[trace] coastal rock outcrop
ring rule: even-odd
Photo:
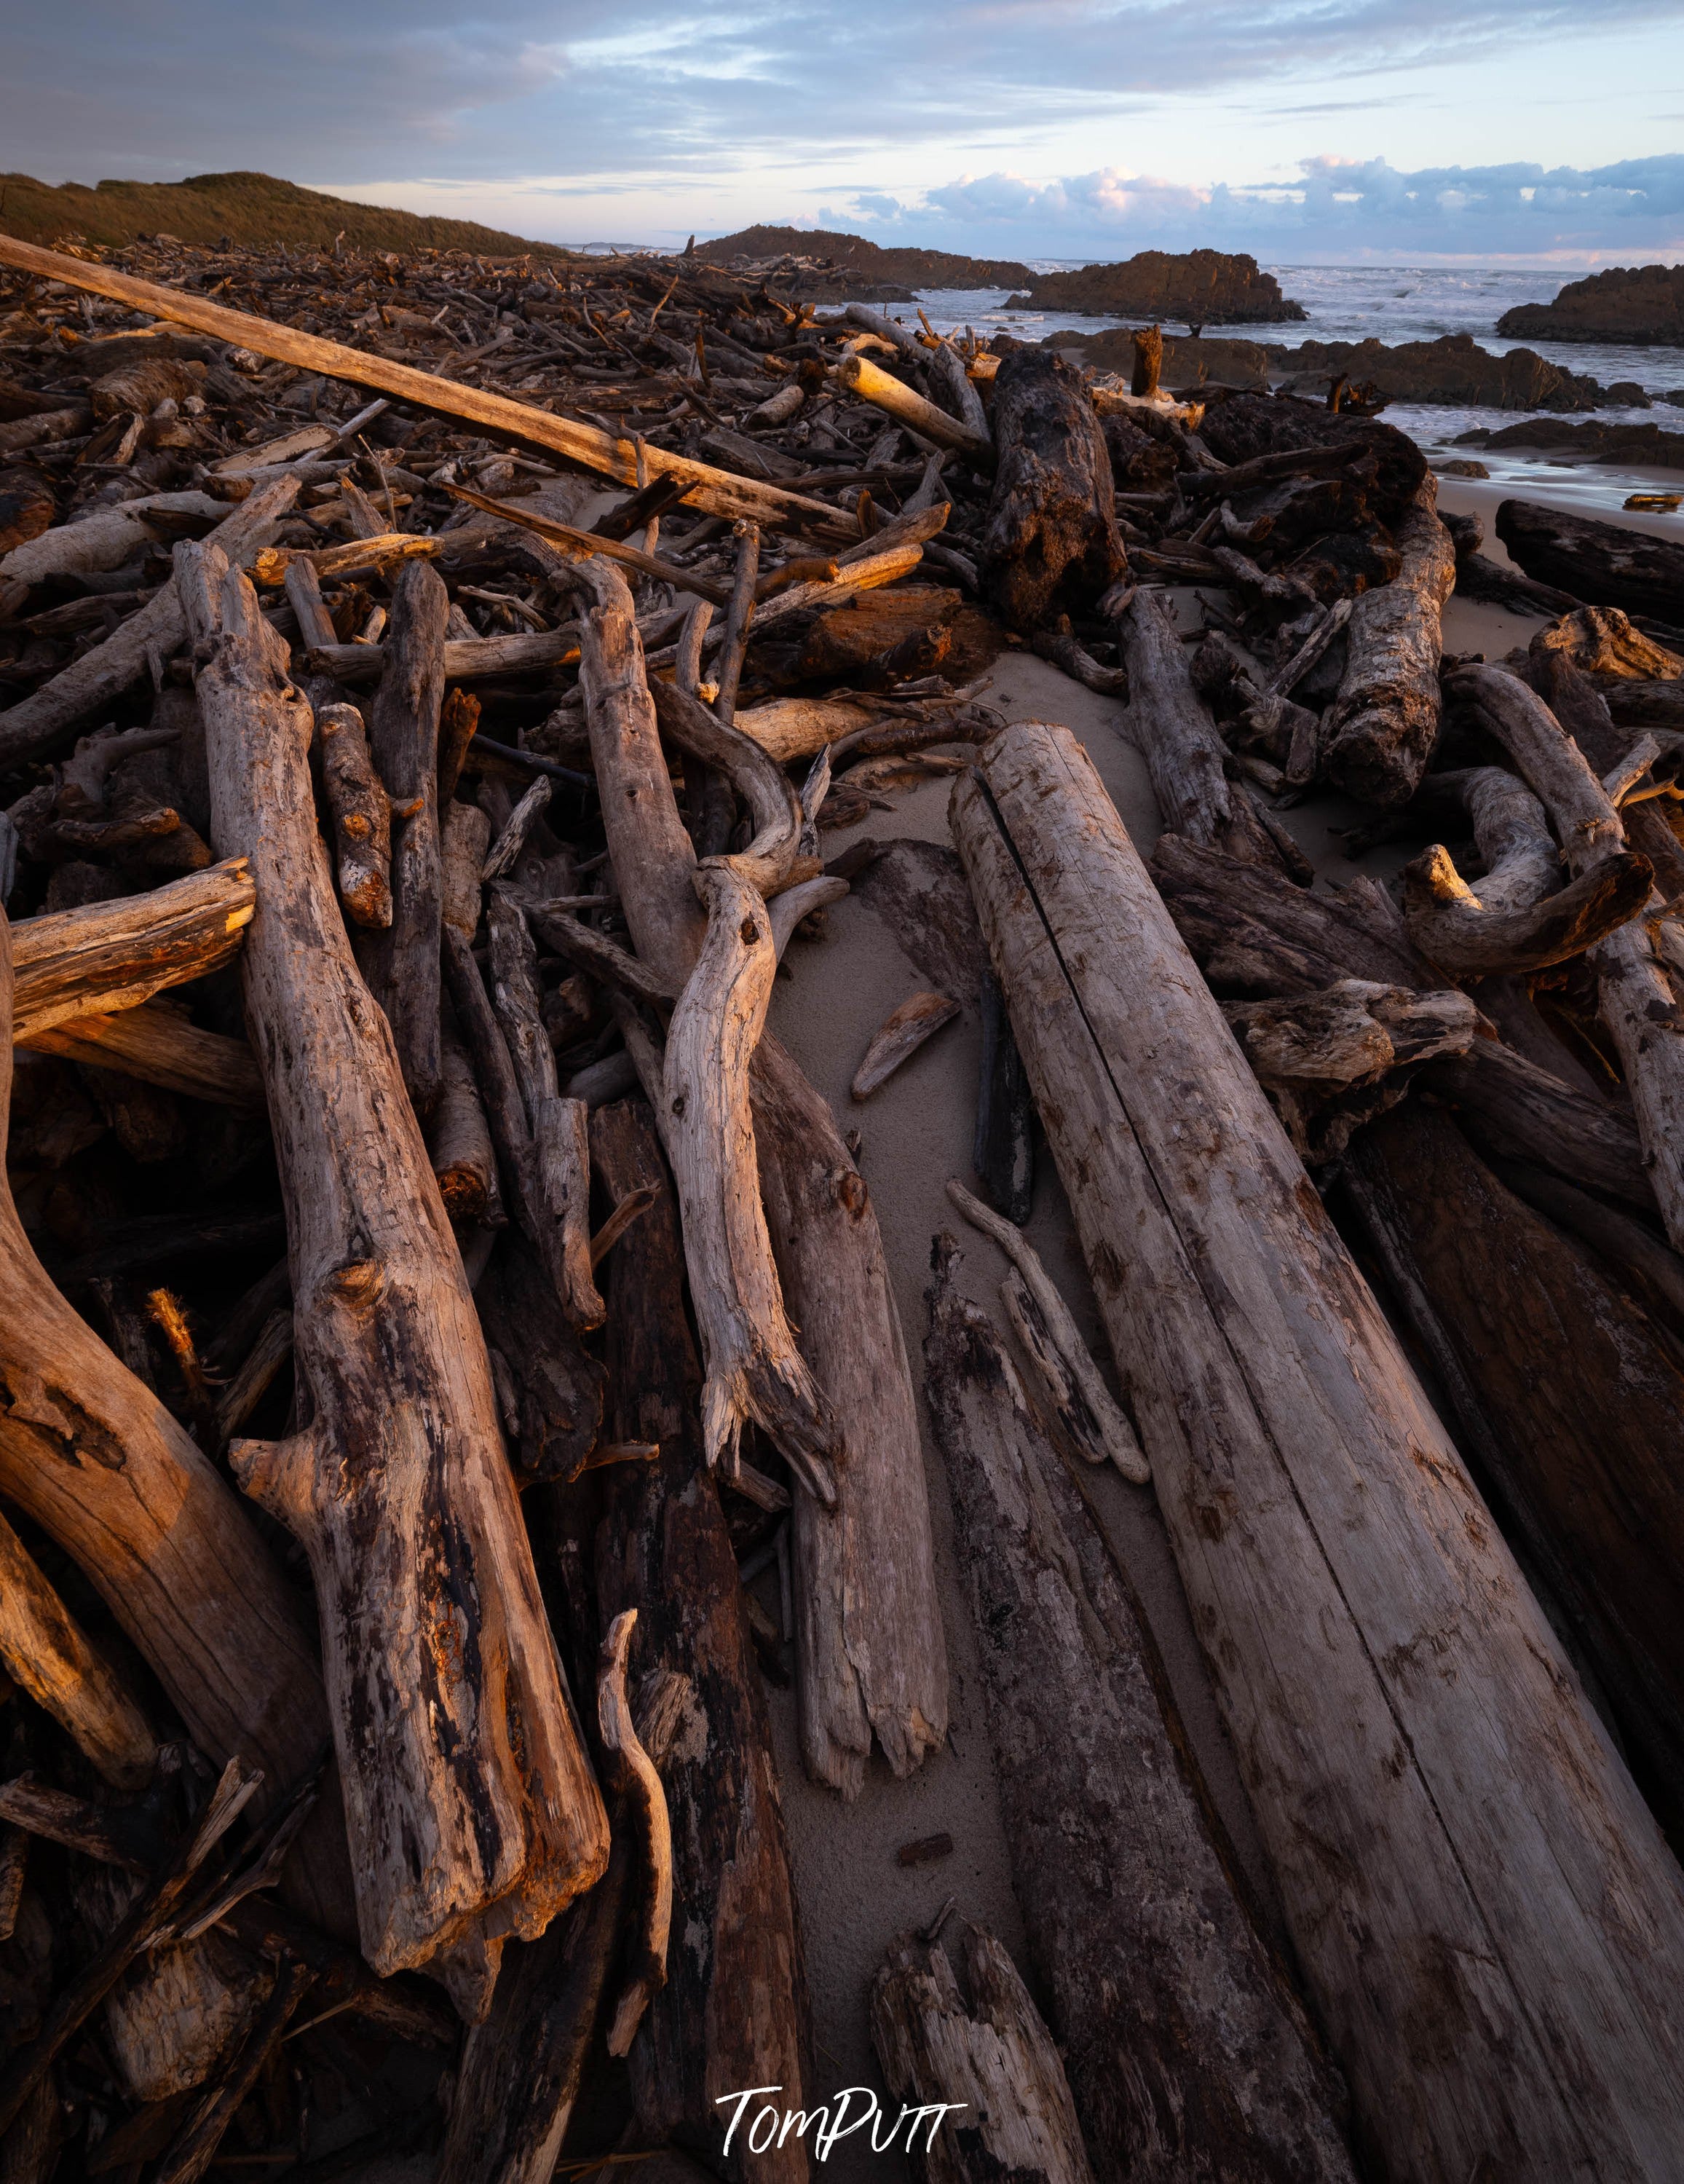
[[[1546,448],[1585,456],[1592,460],[1684,470],[1684,432],[1666,431],[1656,424],[1605,424],[1592,421],[1576,425],[1557,418],[1531,419],[1494,431],[1479,429],[1459,437],[1456,443],[1499,450],[1509,448]]]
[[[1177,254],[1148,249],[1125,261],[1034,276],[1026,281],[1025,292],[1010,298],[1008,308],[1070,310],[1079,313],[1133,315],[1142,319],[1185,323],[1196,329],[1205,325],[1298,321],[1309,316],[1302,305],[1283,296],[1275,276],[1261,270],[1251,255],[1199,249]]]
[[[1374,338],[1354,343],[1307,342],[1297,346],[1270,345],[1265,353],[1275,372],[1286,374],[1284,391],[1310,395],[1326,393],[1328,382],[1342,372],[1358,383],[1373,382],[1388,401],[1439,403],[1514,410],[1587,411],[1614,402],[1646,407],[1649,398],[1634,385],[1606,390],[1593,379],[1553,365],[1528,348],[1497,354],[1479,346],[1470,334],[1458,332],[1433,340],[1388,346]]]
[[[1611,268],[1565,285],[1552,303],[1518,305],[1503,315],[1498,323],[1498,333],[1518,338],[1546,338],[1564,342],[1615,342],[1648,345],[1684,345],[1684,265],[1654,265],[1640,267]]]
[[[1162,342],[1160,375],[1163,384],[1177,391],[1209,383],[1263,391],[1270,379],[1270,351],[1259,343],[1219,337],[1164,337]],[[1131,378],[1135,366],[1135,337],[1128,329],[1109,329],[1095,334],[1067,328],[1046,337],[1040,345],[1056,351],[1094,372]]]

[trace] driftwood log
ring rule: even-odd
[[[1642,529],[1605,522],[1513,498],[1499,504],[1495,521],[1496,533],[1510,556],[1529,577],[1571,594],[1575,600],[1648,616],[1675,627],[1684,625],[1684,545]]]
[[[916,2172],[933,2184],[983,2184],[1008,2174],[1020,2184],[1093,2184],[1093,2175],[1059,2052],[1010,1958],[992,1935],[963,1919],[956,1926],[958,1965],[944,1944],[908,1934],[897,1936],[873,1981],[870,2008],[873,2040],[891,2092],[903,2108],[923,2112],[911,2125],[905,2144]],[[953,2113],[929,2117],[938,2103]]]
[[[1391,2176],[1426,2183],[1477,2169],[1659,2179],[1672,2169],[1684,2114],[1676,2090],[1684,1882],[1387,1326],[1336,1234],[1080,748],[1065,731],[1024,723],[999,734],[954,794],[953,827],[1152,1468],[1159,1503],[1266,1845],[1304,1980]]]
[[[1209,1798],[1197,1780],[1139,1610],[1097,1524],[1038,1424],[993,1322],[955,1290],[952,1239],[936,1239],[925,1387],[954,1500],[959,1547],[981,1647],[1003,1809],[1031,1950],[1100,2176],[1134,2178],[1351,2179],[1342,2119],[1343,2090],[1238,1896],[1208,1828]]]
[[[605,1474],[603,1514],[595,1540],[596,1592],[605,1625],[635,1604],[638,1607],[632,1659],[638,1691],[665,1686],[663,1706],[675,1713],[657,1761],[671,1819],[673,1906],[665,1984],[654,1993],[628,2059],[642,2143],[675,2140],[716,2161],[721,2096],[765,2081],[781,2083],[786,2104],[798,2108],[814,2081],[804,1966],[763,1688],[748,1630],[736,1561],[700,1434],[701,1375],[683,1305],[683,1245],[648,1108],[633,1101],[601,1109],[592,1118],[592,1162],[605,1195],[616,1203],[654,1185],[663,1191],[609,1260],[609,1432],[617,1439],[659,1443],[656,1462]],[[798,2141],[752,2161],[752,2174],[796,2184],[808,2173],[805,2151]]]
[[[875,1734],[896,1774],[910,1773],[947,1734],[947,1659],[933,1580],[933,1546],[914,1398],[880,1232],[866,1189],[827,1106],[775,1038],[762,1036],[750,1072],[751,1106],[766,1222],[798,1348],[844,1435],[832,1513],[800,1495],[794,1507],[798,1655],[803,1760],[815,1778],[854,1796],[862,1786]],[[706,921],[693,884],[695,853],[677,810],[643,671],[641,643],[618,577],[593,575],[597,603],[586,615],[581,675],[605,831],[637,958],[669,994],[681,993],[701,950]]]
[[[984,593],[1009,627],[1026,634],[1059,613],[1087,611],[1127,569],[1117,525],[1111,465],[1105,441],[1081,373],[1056,354],[1023,348],[1006,358],[995,378],[992,421],[998,467],[980,558]]]
[[[1271,838],[1243,788],[1226,780],[1225,746],[1206,706],[1193,685],[1171,609],[1161,591],[1136,588],[1119,625],[1120,649],[1127,665],[1130,694],[1124,731],[1146,760],[1165,828],[1231,855],[1275,865],[1280,862]]]
[[[1392,582],[1364,590],[1353,604],[1348,626],[1347,666],[1324,732],[1320,766],[1332,783],[1363,800],[1389,806],[1408,803],[1420,782],[1437,740],[1442,711],[1439,677],[1442,609],[1454,583],[1454,556],[1450,537],[1436,512],[1437,481],[1429,474],[1396,531],[1403,566]]]
[[[532,1937],[603,1869],[607,1820],[559,1674],[503,1449],[484,1341],[386,1026],[355,970],[316,820],[308,768],[311,717],[249,584],[214,548],[181,546],[177,572],[197,648],[216,839],[249,857],[261,904],[242,959],[247,1017],[264,1070],[287,1209],[297,1365],[314,1415],[286,1441],[235,1443],[230,1456],[242,1486],[301,1537],[315,1576],[328,1691],[359,1886],[358,1918],[365,1955],[381,1972],[430,1962],[448,1979],[466,2015],[484,2014],[503,1937]]]

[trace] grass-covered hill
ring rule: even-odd
[[[234,248],[330,248],[342,231],[347,248],[412,253],[424,248],[462,249],[479,254],[565,256],[559,246],[536,242],[479,224],[360,204],[255,172],[197,176],[174,184],[103,181],[92,187],[70,182],[55,187],[17,173],[0,176],[0,231],[44,246],[70,238],[118,247],[159,232],[191,245],[215,249],[225,241]]]

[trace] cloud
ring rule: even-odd
[[[1521,163],[1398,170],[1382,159],[1357,161],[1322,155],[1304,159],[1286,182],[1196,187],[1111,169],[1041,183],[1008,172],[966,176],[904,200],[859,197],[848,209],[875,240],[919,237],[977,252],[1048,257],[1114,256],[1141,248],[1249,249],[1275,259],[1426,258],[1542,259],[1630,253],[1684,257],[1684,155],[1668,154],[1587,170]]]
[[[1334,80],[1432,65],[1448,79],[1472,58],[1676,21],[1676,0],[1203,0],[1194,15],[1170,0],[743,0],[728,11],[683,0],[627,0],[609,18],[583,0],[499,0],[495,8],[447,0],[292,0],[281,9],[208,0],[82,0],[73,8],[2,0],[8,20],[0,123],[8,162],[53,180],[258,166],[298,181],[351,184],[446,171],[458,180],[729,172],[781,159],[792,164],[938,145],[1016,144],[1159,102],[1273,91],[1326,101]]]

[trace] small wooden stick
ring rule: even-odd
[[[223,1392],[216,1406],[216,1425],[219,1446],[240,1432],[293,1350],[293,1321],[291,1307],[271,1312],[243,1362]]]
[[[438,764],[438,801],[441,815],[447,815],[456,789],[470,745],[476,732],[481,710],[480,699],[457,686],[449,689],[441,714]]]
[[[337,635],[323,599],[318,567],[308,558],[289,559],[284,567],[285,595],[293,609],[299,627],[301,645],[306,649],[337,644]]]
[[[483,886],[509,872],[521,853],[531,829],[551,800],[552,785],[548,779],[541,775],[526,788],[486,856],[479,874]]]
[[[445,488],[453,498],[511,521],[581,557],[597,554],[692,593],[721,608],[728,604],[730,595],[723,587],[696,575],[675,563],[662,560],[629,545],[528,512],[518,504],[489,499],[457,485]]]
[[[975,1199],[955,1178],[947,1185],[949,1200],[970,1223],[999,1245],[1021,1278],[1026,1292],[1040,1310],[1053,1345],[1093,1419],[1098,1434],[1120,1472],[1134,1484],[1145,1485],[1151,1477],[1150,1468],[1129,1423],[1108,1390],[1064,1300],[1036,1253],[1020,1230]],[[1039,1356],[1032,1348],[1029,1352],[1038,1366]]]
[[[734,586],[731,593],[723,645],[716,666],[717,692],[714,709],[718,717],[728,725],[734,721],[736,694],[753,614],[759,561],[760,536],[759,526],[745,520],[734,527],[738,543]]]
[[[161,1287],[149,1293],[146,1301],[147,1313],[163,1334],[181,1372],[187,1407],[202,1436],[214,1434],[214,1401],[181,1303],[169,1290]]]
[[[660,1195],[663,1186],[658,1183],[643,1186],[621,1199],[589,1243],[590,1265],[593,1272],[608,1253]]]
[[[362,715],[348,703],[323,706],[316,719],[320,743],[323,787],[334,823],[338,889],[346,910],[357,924],[368,928],[389,928],[393,916],[391,887],[391,800],[374,767]]]
[[[672,1906],[672,1848],[669,1814],[659,1772],[637,1737],[626,1687],[627,1658],[638,1611],[628,1608],[615,1617],[603,1646],[598,1674],[598,1721],[603,1745],[620,1763],[622,1791],[633,1810],[648,1868],[630,1978],[616,2004],[608,2035],[609,2053],[617,2058],[625,2056],[653,1992],[665,1984],[667,1949]]]

